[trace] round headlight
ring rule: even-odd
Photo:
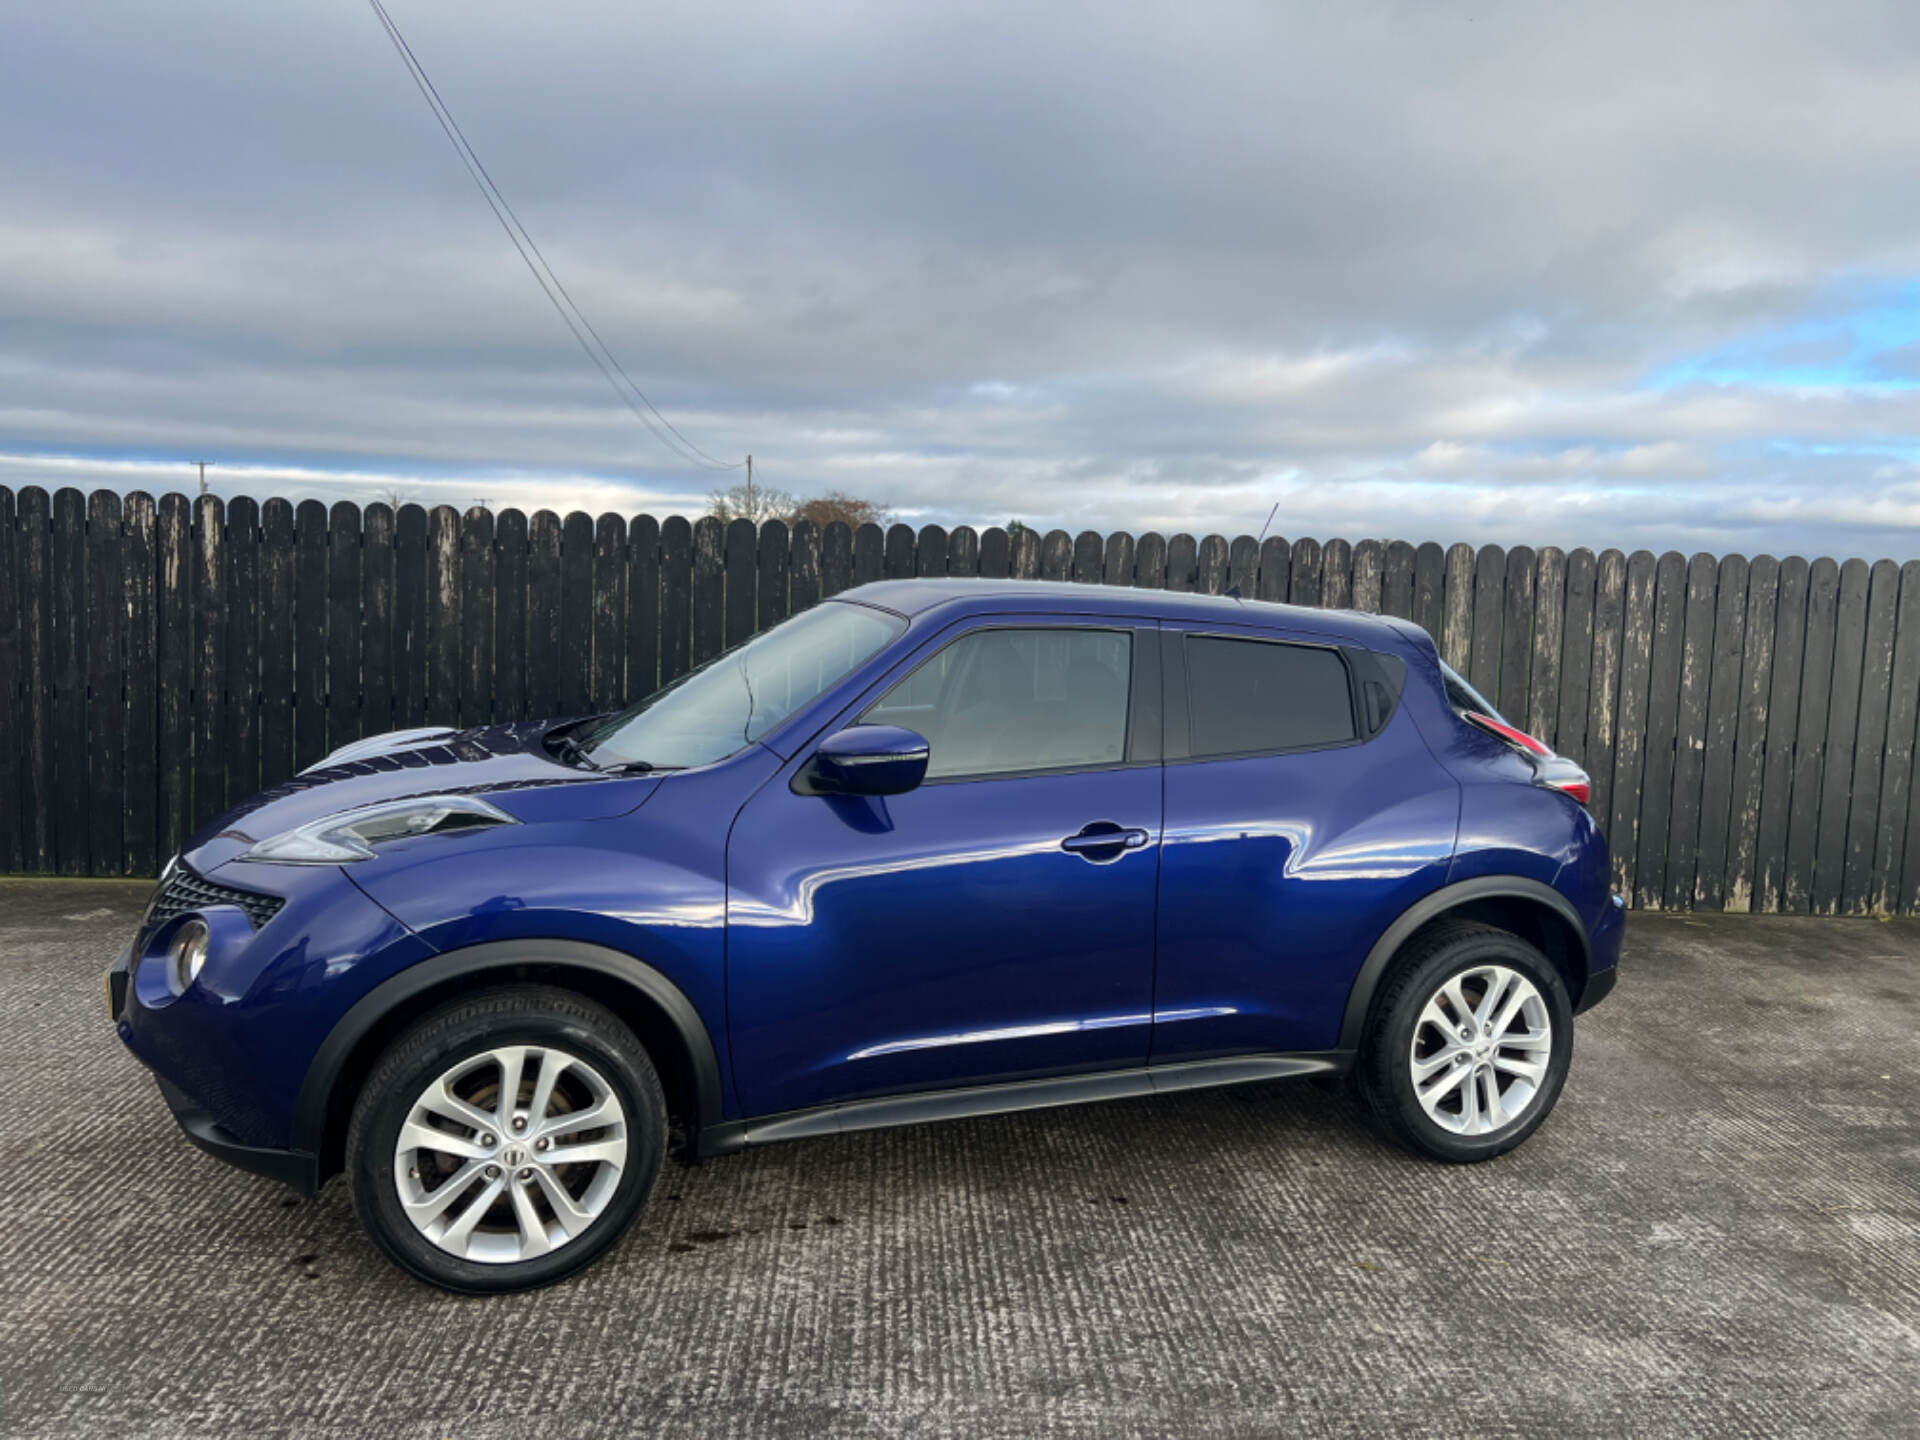
[[[198,976],[207,956],[209,940],[208,926],[198,920],[188,920],[176,931],[169,952],[169,965],[172,987],[176,993],[183,993]]]

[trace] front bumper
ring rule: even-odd
[[[321,1179],[318,1141],[297,1132],[294,1113],[314,1055],[343,1012],[392,972],[432,952],[334,868],[283,867],[284,873],[235,864],[215,880],[186,872],[200,887],[180,914],[146,922],[104,975],[106,998],[116,1031],[133,1055],[159,1080],[164,1098],[192,1144],[220,1159],[312,1194]],[[210,926],[209,955],[197,979],[182,991],[171,983],[163,960],[171,929],[190,915]],[[275,908],[257,916],[239,898],[261,896]]]
[[[286,1183],[305,1196],[312,1196],[318,1189],[318,1166],[314,1156],[295,1150],[247,1145],[220,1124],[213,1115],[167,1079],[155,1074],[156,1083],[176,1122],[191,1143],[208,1154],[233,1166]],[[129,945],[102,976],[111,1017],[117,1026],[130,1000],[133,947]]]
[[[202,1151],[230,1165],[288,1184],[304,1196],[311,1197],[318,1190],[318,1165],[316,1157],[297,1150],[248,1146],[233,1136],[206,1111],[164,1079],[155,1076],[159,1090],[188,1140]]]

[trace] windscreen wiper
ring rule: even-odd
[[[558,734],[548,736],[549,749],[566,763],[597,771],[605,768],[593,759],[584,746],[570,734]]]

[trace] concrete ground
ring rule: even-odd
[[[588,1275],[534,1295],[479,1301],[436,1294],[387,1267],[362,1238],[339,1183],[308,1204],[191,1150],[107,1023],[97,973],[135,924],[142,888],[90,882],[0,882],[0,1434],[486,1436],[658,1433],[696,1435],[1672,1434],[1920,1433],[1920,925],[1861,921],[1635,917],[1620,990],[1580,1025],[1573,1073],[1556,1115],[1520,1152],[1483,1167],[1443,1168],[1380,1141],[1346,1096],[1297,1081],[793,1144],[667,1172],[630,1238]]]

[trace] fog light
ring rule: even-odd
[[[169,977],[175,994],[184,993],[198,976],[207,956],[209,940],[208,926],[198,920],[188,920],[175,933],[168,953]]]

